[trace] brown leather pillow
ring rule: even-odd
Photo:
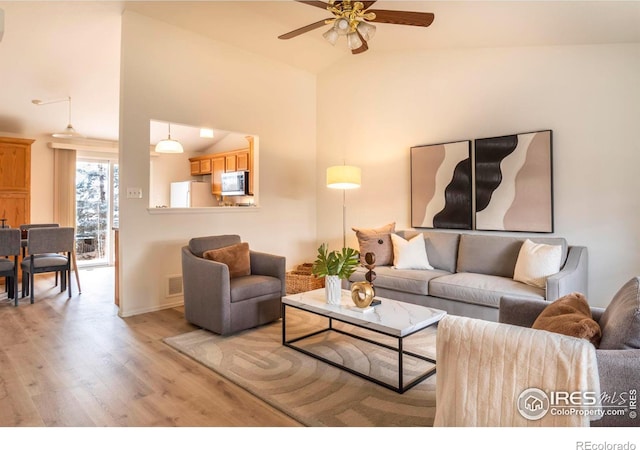
[[[602,333],[599,325],[593,318],[586,298],[582,293],[574,292],[563,297],[553,302],[543,310],[533,324],[532,328],[554,332],[566,335],[589,340],[594,346],[598,347],[599,345]]]
[[[250,275],[251,274],[250,265],[250,253],[248,243],[241,243],[216,249],[208,250],[203,253],[203,258],[225,264],[229,267],[230,278],[233,278]]]
[[[395,232],[395,222],[383,226],[375,229],[351,228],[355,232],[358,240],[361,263],[365,263],[364,259],[367,252],[372,252],[375,254],[375,266],[393,265],[393,247],[390,234]]]

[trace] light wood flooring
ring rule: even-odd
[[[301,425],[215,373],[164,344],[161,339],[196,329],[185,321],[181,307],[121,319],[113,302],[113,268],[81,269],[80,278],[83,290],[79,295],[74,278],[72,299],[55,287],[52,275],[37,275],[35,289],[36,301],[32,306],[27,299],[21,299],[18,307],[14,307],[3,292],[0,296],[0,427],[197,427],[289,427]]]

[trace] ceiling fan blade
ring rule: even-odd
[[[323,20],[316,22],[300,28],[287,33],[277,37],[280,39],[290,39],[294,37],[298,36],[306,32],[311,31],[318,28],[324,26],[326,23],[325,20]]]
[[[356,49],[352,50],[352,54],[359,54],[364,52],[368,50],[368,45],[366,41],[359,31],[357,29],[356,32],[361,40],[363,44],[363,45]]]
[[[321,1],[316,1],[310,0],[312,1],[304,0],[295,0],[295,1],[320,8],[325,9],[329,6],[328,3]]]
[[[369,13],[375,13],[376,18],[368,22],[372,22],[385,23],[428,27],[434,21],[434,14],[432,13],[384,10],[368,10]]]

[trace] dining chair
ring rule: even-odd
[[[18,257],[20,253],[21,241],[21,234],[19,229],[11,228],[2,228],[0,231],[0,277],[5,277],[5,286],[7,287],[8,297],[13,299],[16,307],[18,304],[18,275],[17,271],[18,265]]]
[[[71,278],[71,264],[73,248],[75,244],[75,231],[73,227],[45,227],[43,228],[31,228],[28,233],[28,241],[27,246],[28,254],[21,263],[22,273],[22,296],[30,295],[30,302],[34,304],[34,273],[60,272],[60,292],[68,291],[68,296],[72,297]]]
[[[33,228],[42,228],[59,227],[59,224],[55,223],[36,223],[34,224],[20,224],[19,228],[21,232],[21,237],[22,255],[24,258],[26,251],[28,231]]]

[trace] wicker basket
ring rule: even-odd
[[[317,277],[312,274],[312,263],[306,263],[301,265],[300,265],[294,270],[286,273],[286,294],[294,294],[322,288],[325,286],[324,277],[320,278]]]

